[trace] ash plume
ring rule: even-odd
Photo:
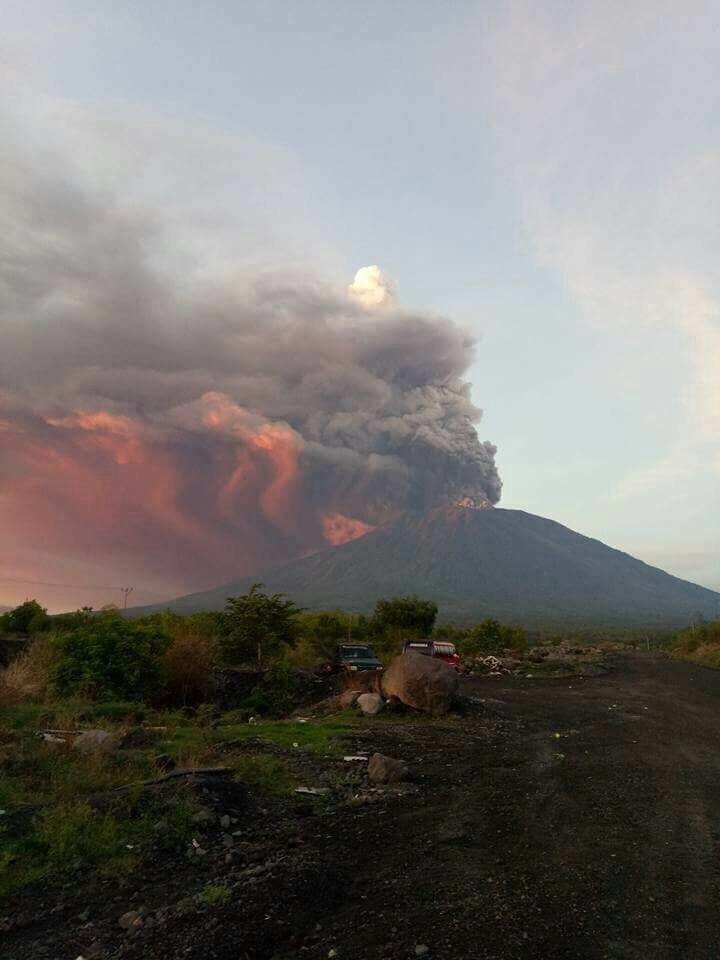
[[[4,249],[0,269],[0,525],[4,531],[0,569],[28,569],[40,555],[45,572],[59,559],[91,557],[122,570],[137,569],[160,589],[194,586],[261,568],[359,535],[401,513],[467,497],[497,502],[501,488],[491,444],[479,442],[475,427],[481,416],[462,377],[474,356],[474,340],[450,320],[432,313],[404,309],[382,291],[393,289],[375,266],[355,280],[359,295],[296,271],[208,274],[166,254],[173,235],[160,206],[129,204],[123,198],[87,188],[66,169],[6,152],[0,184]]]

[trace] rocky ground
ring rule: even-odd
[[[303,784],[329,793],[274,796],[228,781],[222,771],[188,779],[186,787],[202,800],[195,844],[128,877],[85,884],[81,880],[16,896],[2,906],[2,960],[74,960],[78,957],[249,960],[409,958],[495,960],[519,958],[708,958],[718,956],[720,873],[720,672],[651,656],[617,656],[609,674],[583,678],[491,677],[464,681],[464,693],[476,701],[465,716],[410,720],[379,714],[346,735],[345,755],[385,754],[406,761],[413,779],[386,786],[371,785],[363,762],[314,754],[292,755]],[[259,724],[257,740],[218,747],[218,767],[229,750],[292,752],[292,747],[266,745]]]

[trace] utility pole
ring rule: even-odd
[[[128,598],[129,594],[133,592],[134,588],[132,587],[124,587],[120,589],[123,595],[123,609],[127,609]]]

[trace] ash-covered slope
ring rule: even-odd
[[[135,609],[133,615],[166,608],[183,613],[222,608],[228,596],[245,592],[255,580],[262,580],[267,590],[284,592],[306,608],[369,611],[378,598],[410,593],[433,599],[440,605],[440,619],[461,622],[490,616],[528,624],[684,624],[698,611],[708,617],[716,616],[720,607],[720,594],[673,576],[550,520],[518,510],[442,507],[420,517],[410,515],[354,541],[328,549],[254,577],[245,578],[205,592],[182,597],[167,604]]]

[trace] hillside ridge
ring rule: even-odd
[[[629,625],[684,624],[696,613],[713,618],[720,609],[720,593],[681,579],[555,521],[519,510],[501,508],[481,509],[445,505],[423,515],[407,515],[358,539],[287,563],[259,575],[246,577],[167,602],[129,611],[134,616],[167,608],[182,613],[222,608],[228,596],[246,591],[254,581],[262,581],[268,590],[286,593],[306,608],[369,612],[378,598],[411,592],[437,600],[441,620],[468,621],[488,616],[530,624],[613,623]]]

